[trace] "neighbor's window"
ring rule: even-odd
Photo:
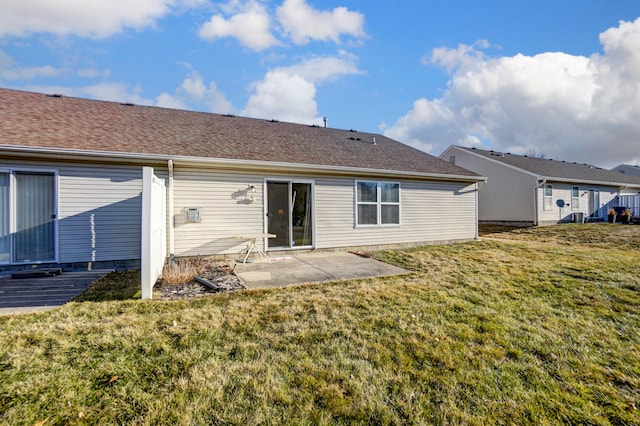
[[[550,184],[545,184],[544,191],[544,195],[543,210],[551,210],[553,209],[552,198],[552,185]]]
[[[400,184],[392,182],[356,181],[356,225],[398,225],[400,222]]]
[[[574,210],[580,210],[580,200],[579,187],[577,186],[573,186],[572,189],[572,194],[571,209]]]

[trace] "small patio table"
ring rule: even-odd
[[[248,241],[247,247],[244,252],[244,257],[241,263],[246,264],[247,259],[252,252],[256,253],[262,258],[266,258],[270,262],[272,261],[267,254],[258,246],[256,244],[257,239],[271,238],[275,238],[277,236],[275,234],[265,233],[260,233],[256,234],[246,234],[234,236],[235,238]]]

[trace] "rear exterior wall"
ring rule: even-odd
[[[56,245],[57,263],[72,267],[77,264],[80,269],[89,266],[118,267],[121,260],[124,267],[135,266],[140,257],[141,205],[142,175],[140,166],[101,165],[58,161],[34,161],[0,160],[0,168],[7,171],[18,170],[37,172],[41,171],[54,172],[56,179]]]
[[[574,220],[574,213],[583,213],[584,217],[593,220],[606,220],[608,209],[616,204],[616,198],[618,195],[618,188],[594,185],[558,183],[550,181],[546,182],[552,186],[552,192],[551,207],[545,210],[544,205],[544,189],[542,185],[536,190],[539,219],[539,225],[551,225],[563,222],[569,222]],[[591,190],[598,191],[599,195],[599,205],[594,207],[598,212],[596,215],[589,211],[589,194]],[[578,187],[578,198],[572,197],[573,187]],[[563,201],[565,207],[560,207],[558,203],[559,199]]]
[[[401,212],[400,226],[357,227],[355,223],[355,180],[377,180],[370,177],[333,177],[302,175],[235,172],[223,172],[212,170],[177,168],[174,172],[174,209],[171,215],[175,225],[175,256],[188,256],[238,253],[244,249],[247,242],[235,237],[267,232],[265,202],[266,180],[293,180],[313,183],[315,198],[313,209],[314,249],[341,249],[355,247],[380,247],[454,241],[465,241],[477,238],[477,219],[476,212],[477,192],[474,184],[442,182],[380,179],[386,181],[400,182]],[[201,222],[186,222],[186,212],[187,208],[199,208]],[[247,193],[249,186],[254,186],[257,191],[251,195]],[[264,248],[264,240],[258,240],[257,244]]]
[[[442,158],[448,161],[451,156],[455,156],[455,164],[484,176],[488,177],[486,185],[479,190],[478,214],[480,223],[514,223],[533,224],[535,220],[535,196],[534,189],[537,183],[537,177],[500,163],[453,147],[443,153]]]

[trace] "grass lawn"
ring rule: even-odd
[[[136,289],[136,274],[111,276],[90,296],[56,310],[32,314],[0,317],[0,424],[150,424],[386,424],[640,424],[640,226],[588,224],[491,233],[472,243],[379,252],[378,258],[416,271],[405,276],[216,295],[199,300],[170,302],[130,300]],[[108,293],[111,278],[119,290]]]

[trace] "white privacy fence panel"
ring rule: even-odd
[[[154,285],[162,273],[167,254],[166,245],[166,189],[164,181],[155,175],[152,167],[143,167],[142,215],[141,250],[141,281],[142,299],[151,299]]]
[[[632,211],[632,216],[636,217],[640,217],[640,194],[635,194],[633,195],[620,195],[618,198],[618,206],[623,207],[627,207]]]

